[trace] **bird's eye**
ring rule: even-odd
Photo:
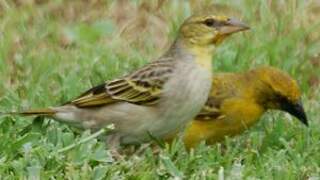
[[[213,19],[206,19],[204,22],[205,25],[209,27],[213,27],[216,23],[217,22]]]

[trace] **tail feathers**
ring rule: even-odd
[[[1,112],[0,115],[14,115],[31,116],[35,115],[38,116],[51,116],[55,114],[57,112],[53,110],[48,108],[43,108],[41,109],[37,109],[24,111],[18,112]]]

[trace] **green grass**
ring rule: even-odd
[[[303,99],[310,123],[310,127],[306,128],[295,119],[274,111],[267,113],[255,127],[235,138],[228,138],[220,144],[209,146],[201,145],[192,152],[187,152],[179,141],[160,151],[159,155],[153,155],[149,148],[140,155],[134,155],[118,161],[113,160],[104,142],[96,138],[75,147],[68,151],[57,152],[62,149],[89,136],[89,131],[83,132],[63,124],[47,119],[43,121],[34,121],[29,117],[0,117],[0,179],[63,179],[67,177],[71,179],[165,179],[169,178],[202,179],[242,179],[319,179],[320,169],[320,90],[319,86],[320,68],[320,6],[316,2],[312,4],[297,0],[289,0],[283,3],[276,1],[233,0],[226,2],[221,0],[215,2],[227,5],[215,10],[222,12],[239,14],[253,29],[249,32],[235,35],[220,46],[213,59],[215,72],[232,71],[242,71],[262,65],[270,65],[283,69],[297,79],[303,92]],[[119,6],[115,1],[96,1],[89,3],[82,1],[67,1],[59,0],[36,3],[32,1],[5,1],[0,1],[0,111],[6,111],[56,105],[71,99],[92,86],[135,69],[163,52],[176,33],[179,25],[194,7],[190,7],[187,1],[166,1],[158,8],[156,2],[141,5],[142,1],[131,1]]]

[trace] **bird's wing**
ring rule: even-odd
[[[171,75],[173,71],[174,64],[172,60],[162,60],[160,61],[155,61],[145,66],[139,70],[133,73],[122,78],[111,81],[97,86],[90,89],[69,103],[81,108],[94,107],[101,106],[118,102],[128,102],[141,105],[152,105],[156,104],[159,100],[163,90],[164,85]]]
[[[217,98],[213,97],[209,97],[209,98],[204,106],[200,112],[196,117],[195,120],[204,121],[215,119],[219,119],[223,117],[223,115],[220,110],[220,107],[222,99]]]

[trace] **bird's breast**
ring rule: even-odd
[[[191,63],[189,64],[183,64],[178,66],[169,82],[165,85],[163,101],[161,103],[161,115],[168,120],[167,127],[168,130],[183,126],[193,119],[197,114],[205,103],[208,97],[209,92],[211,88],[211,72],[199,65],[195,63]]]

